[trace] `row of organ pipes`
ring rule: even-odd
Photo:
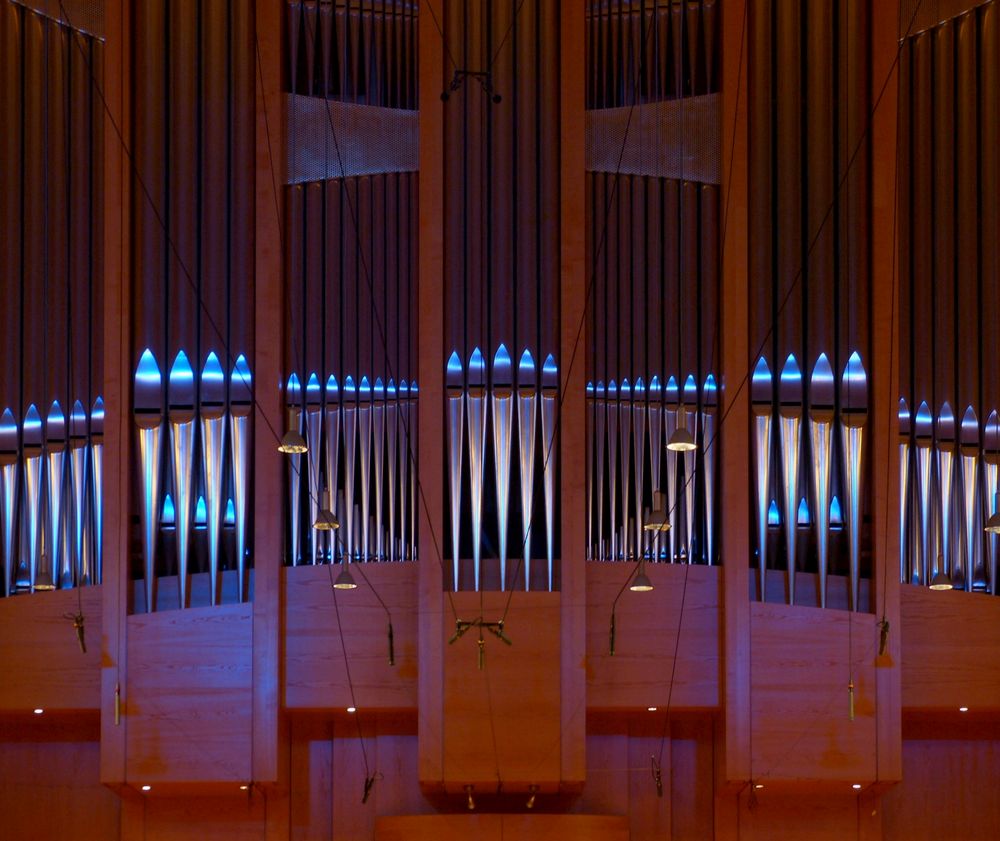
[[[904,398],[900,400],[898,410],[900,475],[900,578],[903,583],[939,587],[945,582],[958,589],[997,592],[998,534],[985,529],[990,517],[998,511],[998,466],[1000,462],[1000,415],[993,409],[982,429],[973,406],[967,407],[959,423],[948,401],[943,403],[935,417],[927,403],[922,401],[912,414]]]
[[[868,378],[859,353],[850,355],[839,382],[839,404],[837,378],[826,354],[820,354],[810,375],[804,375],[793,353],[787,357],[776,380],[765,357],[758,359],[751,378],[751,404],[756,471],[756,506],[757,556],[760,600],[766,599],[768,529],[779,522],[785,542],[788,604],[795,604],[795,572],[800,565],[797,556],[797,531],[803,522],[816,527],[819,606],[826,607],[831,527],[842,519],[848,538],[849,589],[848,598],[850,610],[859,610],[861,551],[861,506],[864,432],[868,409]],[[812,460],[810,487],[800,487],[801,459],[806,436]],[[842,505],[832,491],[833,462],[839,455],[844,501]],[[771,496],[772,478],[770,474],[774,447],[778,452],[777,506]],[[835,425],[839,425],[839,437],[835,435]]]
[[[253,398],[251,373],[244,355],[237,356],[228,377],[215,353],[209,353],[198,378],[183,350],[178,353],[167,376],[166,401],[164,405],[163,375],[153,353],[147,348],[142,354],[136,371],[134,389],[134,418],[138,433],[141,490],[140,494],[145,612],[157,610],[160,532],[173,532],[176,538],[176,566],[179,606],[191,606],[192,531],[202,526],[208,535],[209,604],[218,604],[222,597],[221,562],[223,528],[228,525],[234,530],[238,601],[248,599],[247,540],[251,421]]]
[[[518,489],[522,524],[521,545],[517,548],[523,562],[524,590],[531,590],[532,533],[536,507],[534,490],[540,456],[543,493],[547,590],[553,591],[556,531],[556,491],[557,451],[555,437],[558,402],[558,370],[554,356],[548,354],[539,369],[530,349],[524,349],[515,368],[506,346],[500,343],[494,355],[490,372],[483,352],[476,346],[465,365],[456,351],[451,354],[446,364],[446,385],[448,429],[448,465],[452,559],[452,586],[456,591],[461,588],[462,566],[469,560],[461,558],[460,535],[463,487],[463,458],[468,466],[472,541],[472,573],[474,590],[482,588],[484,484],[489,467],[486,463],[488,430],[492,435],[496,503],[500,589],[507,588],[508,537],[511,495],[512,451],[516,442],[520,482]]]
[[[416,558],[417,489],[415,432],[418,383],[376,377],[373,384],[366,375],[356,382],[350,374],[341,383],[332,373],[323,388],[317,373],[309,374],[304,390],[297,374],[290,374],[284,394],[294,429],[305,437],[307,452],[288,456],[289,557],[292,565],[333,562],[412,560]],[[337,529],[314,529],[324,499],[341,526]]]
[[[0,525],[3,529],[2,548],[3,595],[99,584],[101,580],[101,545],[104,405],[99,396],[88,414],[80,400],[73,402],[68,420],[58,400],[52,404],[44,420],[34,404],[29,405],[20,427],[12,411],[6,408],[0,417]]]
[[[658,375],[651,376],[648,386],[640,376],[631,384],[629,380],[587,383],[588,442],[587,465],[587,560],[618,560],[642,558],[658,561],[714,564],[716,560],[716,437],[718,408],[718,389],[715,377],[709,373],[700,389],[694,375],[688,375],[682,387],[672,375],[663,384]],[[701,447],[679,451],[666,447],[680,427],[687,430],[692,442],[702,441]],[[697,499],[704,498],[702,522],[698,522]],[[657,528],[646,529],[653,518]],[[703,458],[699,468],[699,449]]]

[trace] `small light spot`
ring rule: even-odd
[[[647,711],[651,712],[655,712],[658,708],[655,706],[649,706],[648,708],[647,706]]]
[[[855,790],[859,790],[863,787],[862,786],[861,784],[856,783],[851,786]]]
[[[249,789],[249,787],[247,784],[243,784],[239,787],[241,791],[245,791]]]
[[[35,715],[39,715],[43,714],[44,710],[43,708],[36,708],[32,711]]]
[[[147,792],[151,790],[151,785],[147,784],[140,787],[143,792]]]
[[[350,706],[345,709],[349,713],[355,713],[356,711],[356,707],[352,706]]]
[[[959,711],[963,713],[968,712],[969,708],[966,706],[960,706]]]
[[[764,788],[764,784],[758,783],[754,785],[755,790],[760,790]]]

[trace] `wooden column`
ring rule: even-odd
[[[419,753],[418,778],[425,787],[443,779],[443,612],[445,599],[439,558],[445,546],[441,513],[444,509],[444,366],[445,362],[443,201],[444,165],[443,105],[439,96],[444,88],[444,58],[442,41],[433,19],[444,22],[444,9],[442,0],[428,0],[421,4],[418,33],[419,99],[419,177],[418,278],[417,375],[420,391],[418,406],[418,461],[421,466],[417,519],[419,535],[419,636],[418,731]]]
[[[899,297],[896,208],[898,68],[897,64],[899,1],[895,0],[872,5],[872,21],[870,97],[874,104],[888,75],[889,79],[871,121],[871,182],[872,350],[874,374],[872,391],[871,436],[873,515],[873,582],[876,616],[890,622],[887,655],[876,658],[876,782],[893,783],[902,779],[901,705],[900,588],[898,565],[900,532],[898,509],[899,490],[898,433],[896,416],[899,393]]]
[[[586,263],[586,202],[584,85],[585,73],[585,0],[576,0],[560,12],[560,312],[561,419],[558,425],[560,439],[561,495],[561,776],[562,786],[583,784],[585,777],[585,721],[586,673],[584,668],[586,631],[585,463],[581,456],[585,449],[585,389],[587,336],[584,329],[590,267]]]
[[[251,759],[252,780],[261,783],[278,783],[287,764],[281,757],[287,750],[287,740],[280,737],[283,675],[280,640],[283,596],[281,491],[284,460],[275,447],[284,425],[279,384],[283,382],[282,357],[284,319],[281,234],[282,230],[280,186],[284,183],[284,154],[285,116],[281,94],[282,42],[282,7],[272,2],[256,0],[255,13],[258,70],[256,87],[255,250],[254,282],[255,332],[253,483],[253,523],[254,591],[252,622],[253,705]]]
[[[102,111],[105,164],[104,179],[104,345],[105,452],[104,456],[103,599],[101,691],[101,782],[116,787],[125,783],[126,727],[124,715],[116,724],[115,710],[116,688],[126,686],[126,627],[129,581],[129,507],[131,457],[134,435],[130,404],[131,344],[128,319],[121,316],[131,310],[129,221],[131,217],[128,186],[131,180],[129,164],[119,136],[128,136],[130,65],[128,61],[131,5],[120,0],[110,0],[105,4],[104,95],[106,110]],[[123,713],[128,699],[122,695],[121,704]]]
[[[747,83],[746,0],[737,0],[723,5],[722,34],[722,211],[721,215],[722,271],[721,331],[723,424],[722,449],[722,543],[723,576],[724,730],[725,748],[720,783],[742,783],[750,778],[750,625],[749,598],[750,524],[749,520],[750,468],[749,373],[750,353],[748,331],[748,209]]]

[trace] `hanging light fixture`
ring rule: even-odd
[[[330,501],[331,497],[329,488],[324,488],[321,497],[320,509],[313,525],[313,529],[322,531],[339,529],[340,526],[339,521],[332,511]]]
[[[676,452],[688,452],[698,449],[694,438],[688,429],[686,423],[686,410],[682,404],[677,413],[677,426],[671,435],[666,446],[668,450]]]
[[[951,579],[943,569],[943,555],[939,554],[938,559],[939,570],[934,575],[929,586],[930,589],[943,591],[953,589],[953,585]]]
[[[358,587],[350,572],[347,563],[341,563],[341,570],[333,584],[333,588],[337,590],[352,590]]]
[[[305,440],[299,430],[299,424],[300,410],[294,407],[288,408],[288,427],[278,446],[278,451],[287,454],[302,454],[307,452],[307,445]]]
[[[643,530],[651,532],[667,532],[670,528],[669,515],[667,509],[666,494],[661,491],[655,491],[653,495],[653,506],[652,510],[647,510],[643,522]]]
[[[638,572],[635,578],[632,582],[629,589],[634,592],[645,592],[652,591],[654,587],[651,581],[646,574],[645,569],[645,559],[640,559]]]

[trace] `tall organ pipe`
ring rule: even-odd
[[[195,438],[195,389],[194,374],[184,351],[179,351],[170,372],[168,382],[168,418],[170,426],[171,457],[176,523],[179,599],[180,607],[185,608],[189,606],[189,564],[193,507],[194,442]]]
[[[558,371],[554,357],[550,353],[543,362],[541,378],[541,421],[544,458],[543,465],[543,487],[545,499],[546,544],[548,571],[548,590],[552,592],[553,586],[555,507],[555,482],[557,458],[555,447],[555,434],[558,386]]]
[[[849,358],[841,382],[841,427],[843,446],[845,493],[847,500],[847,525],[849,545],[849,564],[851,595],[851,610],[859,611],[860,547],[862,475],[863,455],[863,429],[867,419],[868,403],[867,376],[859,353],[853,352]]]
[[[511,443],[513,419],[513,377],[512,362],[505,346],[501,343],[494,357],[492,394],[494,461],[495,473],[500,570],[500,589],[506,590],[507,535],[511,453]]]
[[[832,437],[836,390],[834,373],[825,353],[818,358],[811,377],[809,398],[810,432],[812,448],[812,474],[817,532],[818,565],[820,598],[820,607],[826,607],[829,535],[830,485],[832,453]]]
[[[779,409],[779,429],[782,458],[782,515],[786,546],[788,585],[788,603],[793,606],[795,601],[796,543],[799,463],[801,436],[800,428],[802,413],[802,377],[794,354],[789,354],[780,375],[778,391]]]
[[[208,542],[210,601],[212,605],[218,604],[221,598],[220,558],[223,511],[223,473],[226,420],[226,378],[218,357],[214,352],[210,352],[202,369],[200,410],[202,463],[206,509],[206,527]]]
[[[446,371],[446,390],[448,409],[449,476],[451,525],[451,544],[453,563],[453,588],[457,591],[460,585],[460,515],[461,511],[463,430],[464,386],[464,374],[461,361],[457,352],[453,352],[448,361]]]
[[[307,479],[309,520],[305,531],[309,534],[311,550],[310,555],[310,564],[315,565],[320,561],[321,537],[319,530],[313,530],[312,525],[318,520],[320,493],[320,480],[322,460],[321,447],[321,438],[323,422],[322,389],[317,373],[310,373],[306,386],[306,417],[305,430],[307,445]]]
[[[475,347],[469,359],[466,397],[468,417],[468,448],[470,475],[470,488],[472,519],[472,542],[475,590],[480,590],[480,569],[482,538],[482,514],[486,426],[487,418],[486,381],[486,362],[480,349]]]
[[[238,600],[243,603],[248,597],[248,579],[246,567],[246,556],[247,516],[249,492],[250,446],[250,422],[253,405],[252,376],[245,357],[242,353],[237,358],[230,376],[230,441],[234,491],[233,496],[236,539],[237,583]]]
[[[161,460],[163,440],[163,405],[162,374],[151,351],[147,348],[141,356],[135,375],[134,400],[135,423],[138,429],[142,488],[142,505],[141,514],[146,613],[155,611],[157,582],[155,572],[157,533],[161,480]],[[27,465],[27,426],[26,422],[25,441],[26,469]]]

